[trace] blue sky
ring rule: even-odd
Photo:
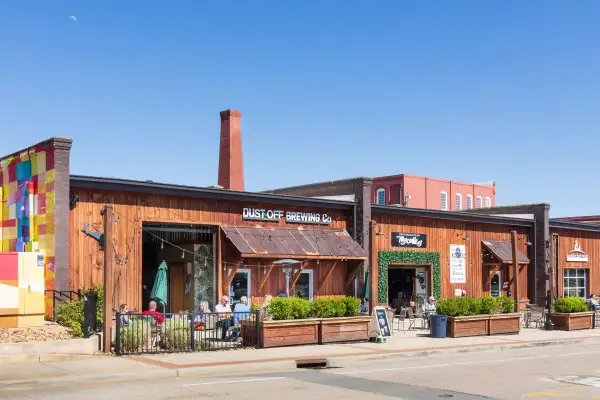
[[[359,176],[375,176],[405,173],[473,182],[497,180],[497,204],[550,202],[553,216],[599,214],[600,187],[593,179],[600,169],[598,150],[600,143],[600,3],[596,1],[384,1],[215,1],[137,2],[26,1],[0,2],[0,154],[5,154],[54,135],[73,137],[72,173],[151,180],[204,186],[217,183],[219,111],[229,108],[241,109],[247,191]]]

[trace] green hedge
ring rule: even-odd
[[[556,300],[553,304],[556,311],[560,313],[569,313],[584,312],[588,311],[588,306],[586,302],[583,298],[575,297],[567,297],[565,298],[560,298]]]
[[[72,301],[68,300],[63,302],[57,307],[56,314],[56,319],[57,323],[68,328],[71,333],[74,337],[83,337],[84,317],[84,305],[83,296],[92,294],[97,296],[97,329],[101,330],[103,326],[104,316],[104,291],[102,286],[95,286],[83,292],[80,298]]]
[[[299,298],[278,298],[273,299],[268,307],[268,311],[273,320],[285,320],[315,318],[323,318],[346,317],[355,316],[360,314],[360,300],[354,297],[332,298],[323,298],[310,301]]]
[[[508,297],[497,297],[485,296],[487,297],[476,298],[464,297],[440,299],[437,303],[436,308],[436,313],[453,317],[458,316],[467,316],[491,314],[511,313],[514,309],[515,301]]]

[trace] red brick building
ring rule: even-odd
[[[496,182],[484,183],[463,183],[454,181],[402,174],[397,175],[373,178],[372,197],[374,203],[380,205],[398,205],[426,209],[449,210],[461,210],[477,208],[489,208],[495,206]]]

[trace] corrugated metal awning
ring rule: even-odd
[[[512,264],[513,260],[512,253],[512,245],[510,241],[492,240],[482,240],[482,244],[486,247],[488,251],[497,258],[500,262],[505,263]],[[518,256],[518,264],[526,264],[530,262],[527,256],[517,250]]]
[[[344,229],[308,228],[288,228],[223,226],[222,230],[230,241],[239,251],[242,257],[289,258],[365,259],[368,257],[367,252]]]

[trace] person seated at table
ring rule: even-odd
[[[362,298],[361,301],[360,310],[362,314],[367,314],[368,312],[368,301],[366,298]]]
[[[598,295],[592,294],[591,293],[589,300],[590,305],[590,309],[594,310],[598,310],[600,307],[600,298]]]
[[[217,318],[219,319],[216,324],[217,330],[221,330],[221,336],[224,341],[228,330],[231,324],[230,317],[231,310],[228,296],[224,295],[221,299],[220,303],[215,306],[215,313],[218,313]]]
[[[246,296],[242,296],[239,303],[235,305],[233,312],[234,312],[234,326],[240,326],[240,321],[248,319],[250,316],[250,307],[248,299]]]
[[[157,312],[157,305],[156,301],[150,301],[149,304],[149,309],[141,313],[144,315],[151,315],[155,316],[157,323],[157,325],[161,325],[165,322],[165,318],[162,314],[162,313]]]
[[[428,300],[428,302],[423,305],[423,311],[426,313],[434,313],[436,310],[436,304],[435,297],[431,296],[430,296]]]
[[[121,327],[125,327],[129,325],[131,322],[131,318],[127,304],[121,304],[119,308],[120,316],[120,323]]]
[[[273,297],[269,294],[267,294],[261,307],[261,318],[267,320],[271,319],[272,317],[269,312],[268,309]]]
[[[199,312],[194,319],[194,325],[196,330],[204,330],[208,321],[209,316],[211,312],[207,301],[200,301]]]

